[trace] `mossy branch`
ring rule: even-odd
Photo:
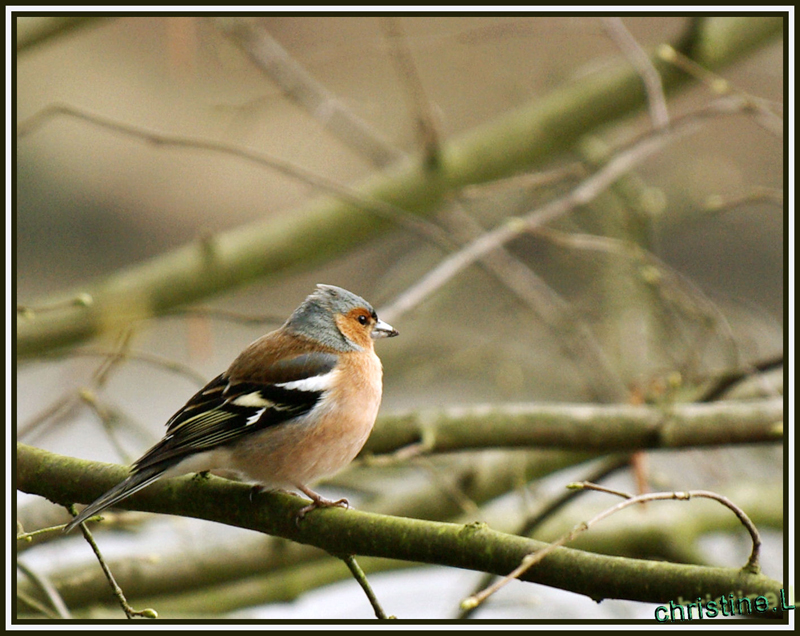
[[[294,515],[305,504],[300,498],[280,493],[263,494],[253,503],[248,486],[216,478],[199,480],[188,477],[159,482],[124,501],[120,507],[205,519],[272,535],[315,546],[334,554],[343,552],[449,566],[505,575],[519,565],[525,556],[549,544],[495,531],[483,524],[458,524],[424,521],[335,508],[316,511],[297,526]],[[731,593],[779,597],[781,585],[778,581],[732,568],[701,567],[598,555],[560,547],[524,575],[524,579],[586,595],[594,599],[613,598],[663,603],[676,598],[714,597]],[[17,487],[24,492],[40,495],[62,505],[91,499],[123,478],[127,472],[122,467],[76,460],[24,445],[17,445]]]
[[[638,449],[660,449],[757,443],[776,443],[783,439],[783,398],[771,398],[762,400],[717,402],[708,404],[638,405],[554,404],[528,404],[452,407],[381,416],[364,449],[366,453],[377,454],[393,452],[417,444],[420,452],[439,452],[498,447],[564,448],[576,451],[622,451]]]

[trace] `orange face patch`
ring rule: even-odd
[[[372,348],[372,342],[371,333],[376,321],[372,314],[365,308],[356,308],[351,310],[346,314],[336,316],[336,323],[342,334],[351,341],[360,346],[366,348]]]

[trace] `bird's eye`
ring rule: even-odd
[[[360,314],[357,319],[360,324],[365,326],[368,322],[368,318],[365,314]]]

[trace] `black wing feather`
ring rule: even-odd
[[[137,471],[160,464],[166,468],[177,463],[186,456],[231,443],[239,438],[304,415],[314,407],[322,395],[322,391],[306,391],[281,387],[272,383],[232,381],[226,374],[221,374],[191,398],[167,423],[167,435],[133,465]],[[310,378],[328,373],[335,367],[337,357],[329,354],[306,354],[280,363],[269,369],[271,380],[280,384]]]

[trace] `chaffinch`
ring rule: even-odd
[[[160,479],[195,472],[218,471],[254,482],[260,489],[298,489],[313,501],[299,512],[300,517],[313,508],[347,504],[346,500],[330,501],[311,490],[308,485],[345,467],[356,455],[367,440],[376,419],[382,395],[382,365],[374,351],[373,340],[398,335],[397,331],[381,320],[368,302],[347,290],[329,285],[317,285],[316,291],[309,295],[280,328],[263,336],[248,346],[229,367],[191,398],[167,423],[167,435],[135,462],[128,477],[88,506],[65,527],[66,533],[90,517]]]

